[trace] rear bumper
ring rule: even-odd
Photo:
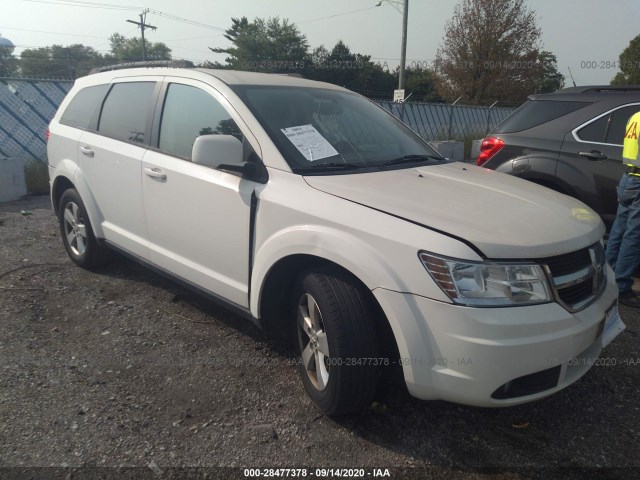
[[[586,309],[576,313],[570,313],[556,303],[522,307],[496,308],[478,308],[462,307],[417,296],[378,289],[373,292],[384,310],[392,326],[398,345],[406,383],[410,393],[419,399],[439,399],[476,406],[491,407],[514,405],[531,401],[550,395],[568,386],[587,372],[601,353],[605,313],[617,303],[617,289],[614,281],[608,281],[606,288],[598,299]],[[510,381],[509,392],[501,394],[498,390]],[[607,278],[612,279],[613,275],[609,268]]]

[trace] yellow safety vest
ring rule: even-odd
[[[623,160],[624,164],[630,167],[640,167],[639,147],[640,125],[640,112],[636,112],[629,120],[626,125],[625,134],[623,145]],[[640,176],[640,174],[634,172],[630,175]]]

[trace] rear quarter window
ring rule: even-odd
[[[108,84],[87,87],[78,91],[69,104],[60,119],[60,123],[69,126],[82,129],[88,129],[94,114],[101,104],[108,89]]]
[[[631,116],[640,110],[640,104],[633,104],[616,109],[589,123],[579,130],[578,129],[577,135],[579,139],[587,142],[604,143],[622,146],[626,125]]]
[[[518,132],[532,128],[578,110],[589,105],[589,102],[562,101],[542,100],[530,100],[520,107],[510,116],[498,126],[496,133],[511,133]]]

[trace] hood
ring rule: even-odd
[[[311,187],[332,195],[337,196],[463,239],[472,244],[488,258],[532,259],[558,255],[589,246],[601,239],[605,231],[602,221],[596,213],[578,200],[513,176],[474,166],[455,162],[455,163],[359,174],[320,176],[308,176],[304,178]],[[429,245],[416,245],[417,248],[429,249]]]

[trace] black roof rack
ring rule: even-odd
[[[180,68],[196,68],[192,62],[185,60],[156,60],[154,61],[144,61],[120,63],[107,66],[94,68],[89,72],[90,76],[92,74],[109,71],[133,68],[150,68],[157,67]]]
[[[570,87],[559,90],[554,93],[561,94],[569,94],[590,93],[613,92],[640,91],[640,85],[595,85],[593,86],[588,86]]]

